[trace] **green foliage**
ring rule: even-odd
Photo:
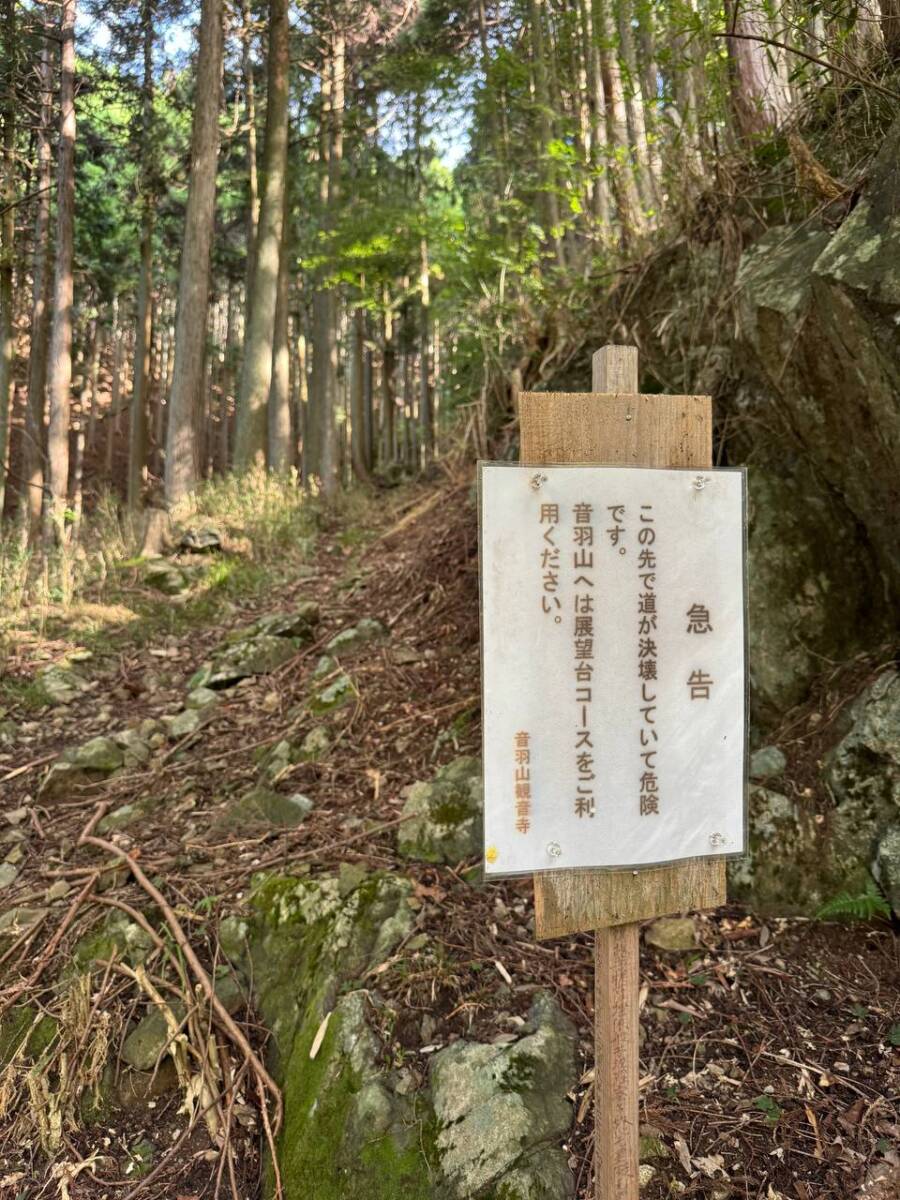
[[[844,892],[837,895],[823,904],[815,915],[821,920],[844,920],[868,922],[879,918],[890,920],[891,908],[876,885],[872,880],[863,893],[854,895]]]
[[[783,1115],[783,1110],[771,1096],[767,1094],[762,1094],[755,1098],[753,1102],[754,1107],[765,1115],[768,1122],[773,1125],[777,1123]]]

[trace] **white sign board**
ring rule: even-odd
[[[486,873],[500,875],[566,868],[629,867],[744,851],[746,754],[744,527],[745,477],[743,470],[680,470],[576,466],[533,467],[482,463],[479,469],[480,511]]]

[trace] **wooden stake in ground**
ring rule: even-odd
[[[537,937],[547,938],[596,929],[595,956],[595,1194],[598,1200],[638,1200],[639,921],[669,913],[713,907],[726,902],[724,859],[696,859],[685,864],[632,870],[548,872],[534,875]],[[607,346],[593,355],[593,392],[584,394],[528,393],[520,394],[521,460],[525,465],[566,464],[710,468],[712,464],[712,410],[709,396],[638,395],[638,353],[635,347]]]

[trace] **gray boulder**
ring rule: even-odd
[[[401,814],[404,819],[398,834],[398,852],[408,858],[453,864],[481,853],[483,818],[483,795],[480,760],[462,756],[439,770],[433,780],[417,782],[404,790],[405,803]]]
[[[237,801],[227,807],[219,823],[225,827],[246,834],[258,831],[293,828],[298,827],[313,808],[312,800],[298,793],[284,795],[262,786],[252,789]]]
[[[224,646],[215,652],[211,661],[199,669],[190,680],[191,691],[199,688],[220,689],[231,687],[242,679],[270,673],[292,658],[300,647],[300,641],[291,638],[266,634],[259,635]]]
[[[45,797],[55,797],[66,793],[70,788],[100,781],[110,776],[124,765],[124,751],[112,737],[98,736],[79,746],[65,750],[51,766],[41,785],[40,794]]]
[[[351,677],[342,672],[323,687],[313,692],[308,701],[308,708],[313,714],[322,715],[333,712],[344,707],[353,702],[358,693]]]
[[[127,1036],[122,1046],[121,1057],[126,1064],[139,1071],[148,1071],[152,1070],[170,1045],[173,1034],[166,1016],[160,1008],[154,1007],[147,1015],[143,1017]],[[184,1020],[187,1011],[181,1002],[174,1000],[169,1004],[172,1015],[179,1026]]]
[[[500,1195],[523,1200],[546,1200],[574,1196],[574,1182],[560,1144],[571,1124],[571,1109],[565,1095],[577,1084],[574,1029],[549,995],[536,997],[525,1036],[508,1045],[496,1045],[460,1041],[433,1056],[430,1073],[432,1104],[437,1124],[436,1147],[448,1193],[459,1200]]]
[[[345,657],[354,653],[363,646],[372,642],[383,640],[388,637],[389,631],[382,623],[375,619],[364,617],[357,624],[341,631],[328,642],[325,648],[327,654],[341,657]]]

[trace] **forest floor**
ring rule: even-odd
[[[440,969],[423,969],[418,949],[405,950],[372,982],[401,1016],[384,1035],[418,1080],[427,1079],[428,1047],[419,1032],[429,1015],[439,1041],[497,1038],[499,1018],[525,1014],[536,989],[551,991],[578,1029],[582,1070],[566,1146],[580,1197],[591,1197],[592,949],[585,936],[544,943],[534,941],[530,881],[473,884],[469,863],[433,867],[397,857],[396,837],[402,789],[462,754],[481,753],[476,514],[469,477],[396,490],[356,513],[352,526],[323,519],[299,572],[289,563],[201,621],[190,620],[191,598],[149,595],[135,570],[113,603],[82,600],[68,613],[49,613],[40,630],[27,612],[11,622],[0,704],[20,735],[0,758],[1,826],[24,833],[13,842],[19,874],[3,894],[2,909],[40,906],[40,920],[0,945],[0,1008],[25,1002],[54,1012],[60,977],[77,942],[118,904],[143,912],[154,908],[143,889],[98,846],[78,843],[102,813],[152,794],[153,803],[139,823],[112,837],[160,887],[206,968],[216,961],[218,923],[241,906],[255,872],[332,872],[348,862],[413,878],[417,930],[442,949]],[[641,1122],[655,1149],[655,1176],[642,1194],[768,1200],[838,1200],[900,1197],[900,954],[890,928],[767,918],[731,906],[698,917],[696,950],[667,953],[642,944]],[[83,1121],[62,1102],[56,1135],[39,1113],[41,1089],[11,1095],[0,1077],[0,1197],[122,1198],[140,1194],[174,1200],[226,1195],[221,1154],[201,1120],[189,1129],[177,1089]],[[227,692],[209,722],[143,766],[52,800],[37,795],[45,765],[62,749],[139,720],[178,711],[190,676],[229,631],[307,599],[319,601],[322,617],[315,641],[271,674],[246,680]],[[377,618],[391,629],[388,641],[365,648],[349,666],[358,693],[325,760],[294,765],[283,784],[314,801],[310,816],[295,830],[223,835],[219,818],[225,798],[254,782],[264,749],[304,731],[304,698],[322,645],[364,615]],[[106,1047],[115,1049],[143,998],[134,980],[109,967],[86,997],[81,1048],[102,1023]],[[262,1135],[257,1099],[249,1088],[229,1130],[240,1196],[258,1194]],[[78,666],[98,684],[63,707],[43,705],[37,670],[87,648],[94,656]],[[249,1010],[236,1019],[258,1050],[267,1036]],[[887,1182],[862,1193],[879,1173]]]

